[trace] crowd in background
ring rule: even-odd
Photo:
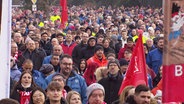
[[[103,7],[95,8],[79,6],[73,6],[68,8],[68,21],[63,29],[59,27],[62,20],[60,8],[54,6],[49,8],[49,15],[44,11],[37,10],[39,11],[24,10],[17,8],[12,8],[12,22],[11,61],[11,98],[15,99],[21,104],[41,104],[40,101],[44,104],[66,103],[73,104],[106,104],[122,104],[126,103],[133,104],[148,104],[151,102],[154,104],[161,103],[162,89],[162,72],[163,36],[163,24],[164,18],[161,8],[139,7],[125,7],[123,6],[115,8],[110,7]],[[118,95],[118,92],[125,75],[137,40],[140,34],[143,35],[142,39],[143,41],[145,57],[147,65],[147,73],[149,88],[145,86],[141,85],[138,87],[129,86],[123,90],[122,94]],[[147,93],[145,100],[140,100],[139,98],[142,91]],[[36,97],[42,95],[43,99],[38,101]],[[133,90],[129,92],[132,88]]]

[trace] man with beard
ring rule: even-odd
[[[87,60],[87,65],[91,64],[92,63],[96,63],[99,67],[104,66],[108,65],[107,64],[107,60],[104,54],[104,50],[102,46],[98,45],[97,45],[94,50],[95,52],[93,56]]]
[[[149,52],[146,59],[146,62],[149,67],[149,68],[153,69],[153,71],[157,74],[158,74],[158,70],[159,68],[162,64],[163,49],[164,43],[164,38],[163,37],[159,37],[158,40],[157,44],[157,48]]]
[[[133,95],[131,95],[127,98],[126,103],[131,104],[150,104],[151,102],[151,93],[149,88],[145,85],[138,85],[135,89],[135,94]]]
[[[60,69],[60,74],[63,75],[66,81],[66,86],[68,86],[73,90],[78,92],[79,93],[80,93],[82,99],[82,103],[85,104],[86,104],[87,100],[86,91],[87,86],[84,78],[76,73],[73,69],[73,61],[71,56],[70,55],[66,55],[66,54],[62,56],[60,61],[60,65],[61,71]],[[46,81],[47,83],[51,82],[52,78],[57,72],[53,74],[48,76],[47,78],[46,76]]]

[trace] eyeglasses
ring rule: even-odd
[[[66,66],[68,65],[71,66],[74,64],[70,63],[61,63]]]

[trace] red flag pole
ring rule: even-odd
[[[135,87],[140,84],[144,84],[148,85],[147,74],[146,70],[146,66],[145,55],[143,49],[142,34],[140,34],[138,39],[136,43],[136,45],[133,51],[132,57],[129,64],[124,80],[123,80],[118,94],[122,94],[121,93],[126,86],[131,85],[135,86]]]
[[[60,4],[62,8],[61,19],[61,23],[60,28],[64,29],[68,20],[68,11],[67,4],[67,0],[60,0]]]

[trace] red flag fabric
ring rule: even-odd
[[[62,8],[61,19],[61,23],[60,28],[65,28],[66,24],[68,20],[68,11],[67,4],[67,0],[60,0],[60,4]]]
[[[140,34],[138,39],[136,43],[136,45],[133,51],[132,57],[129,64],[124,80],[122,82],[121,86],[119,90],[119,94],[121,94],[121,93],[126,86],[131,85],[135,86],[135,87],[140,84],[144,84],[148,85],[147,74],[146,70],[146,66],[145,55],[143,49],[142,34]]]

